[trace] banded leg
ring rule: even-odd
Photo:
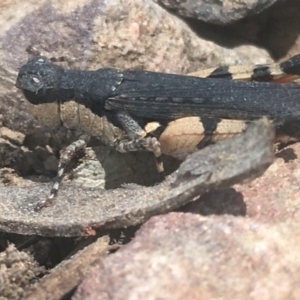
[[[35,208],[35,211],[38,211],[45,207],[47,207],[52,204],[53,200],[57,194],[58,191],[60,186],[60,183],[64,175],[66,167],[78,152],[84,150],[86,147],[88,140],[87,136],[83,138],[78,140],[72,143],[63,150],[60,156],[60,160],[59,160],[57,176],[55,177],[53,181],[53,185],[51,190],[50,195],[47,199],[38,203]]]
[[[153,153],[155,157],[156,166],[158,173],[163,174],[164,172],[164,168],[162,158],[161,146],[158,140],[154,137],[145,137],[147,138],[143,138],[136,140],[122,140],[117,142],[114,146],[115,149],[120,152],[123,153],[134,151],[144,150],[148,151],[153,152]]]
[[[117,115],[119,121],[126,132],[130,140],[126,139],[117,142],[114,146],[116,150],[123,153],[125,152],[143,150],[149,151],[154,153],[156,164],[157,169],[158,173],[163,174],[164,170],[162,158],[161,146],[157,138],[153,137],[146,137],[147,134],[141,127],[128,113],[124,112],[118,112]]]

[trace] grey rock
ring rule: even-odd
[[[172,9],[179,15],[185,17],[193,18],[202,20],[208,23],[223,25],[232,23],[242,19],[246,17],[251,16],[257,14],[261,12],[272,5],[278,1],[276,0],[243,0],[245,1],[237,0],[223,0],[219,1],[203,0],[189,0],[185,1],[175,0],[157,0],[157,2],[168,8]]]

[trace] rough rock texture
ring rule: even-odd
[[[9,299],[14,300],[21,299],[26,289],[33,281],[38,279],[38,277],[44,274],[45,270],[37,265],[32,256],[27,253],[18,251],[13,245],[9,245],[5,251],[0,253],[0,299],[3,300]]]
[[[263,176],[247,184],[237,185],[229,189],[211,192],[203,196],[198,200],[185,206],[183,210],[194,214],[169,214],[163,217],[155,217],[145,224],[132,243],[124,247],[124,249],[104,260],[93,270],[79,289],[75,299],[108,299],[108,294],[116,299],[129,299],[133,297],[147,298],[153,291],[167,299],[172,295],[172,299],[198,299],[196,295],[203,295],[203,299],[214,299],[222,295],[223,299],[248,299],[249,295],[254,299],[298,299],[299,260],[298,253],[299,218],[300,206],[298,161],[300,146],[296,144],[277,152],[276,159]],[[198,213],[210,216],[206,218],[199,217]],[[230,217],[223,214],[229,214],[240,217]]]
[[[202,20],[209,23],[222,25],[229,24],[249,16],[257,14],[261,12],[278,1],[279,0],[233,0],[229,1],[225,0],[219,1],[197,0],[180,1],[172,0],[156,0],[161,4],[168,8],[172,9],[180,16],[193,18]]]
[[[239,216],[246,216],[254,219],[260,222],[267,223],[276,224],[284,222],[290,222],[296,224],[300,222],[300,197],[299,184],[300,180],[299,165],[300,147],[299,143],[286,147],[277,153],[275,161],[261,177],[254,180],[249,184],[235,185],[231,188],[217,191],[213,191],[202,196],[196,201],[186,205],[182,210],[186,212],[199,213],[205,215],[219,214],[217,215],[229,214]]]
[[[171,213],[164,216],[154,217],[139,230],[134,240],[125,247],[102,261],[94,267],[78,289],[72,300],[86,299],[208,299],[242,299],[265,300],[298,299],[300,290],[299,279],[300,274],[299,239],[299,229],[295,226],[293,232],[284,224],[280,226],[264,225],[256,221],[228,216],[206,218],[198,215],[179,213]]]
[[[261,222],[268,223],[273,223],[277,224],[281,222],[290,222],[296,224],[300,222],[300,195],[299,184],[300,180],[299,161],[300,145],[298,143],[282,150],[277,154],[276,163],[271,165],[263,177],[258,180],[255,180],[246,186],[240,185],[235,186],[236,191],[242,194],[247,207],[247,215],[252,218]]]
[[[87,272],[100,258],[108,255],[110,249],[117,248],[108,245],[109,239],[107,235],[98,239],[93,243],[77,253],[77,254],[66,260],[51,271],[50,275],[43,277],[39,284],[34,286],[28,291],[23,299],[25,300],[48,299],[60,299],[66,296],[84,277]],[[57,279],[57,278],[59,278],[59,284]]]
[[[237,38],[236,43],[232,44],[235,46],[240,44],[240,39],[246,39],[249,43],[253,43],[269,50],[270,53],[274,59],[285,59],[299,53],[300,45],[299,31],[300,27],[299,21],[300,15],[300,2],[297,0],[285,0],[283,1],[279,1],[268,9],[258,15],[243,19],[232,25],[224,27],[215,26],[214,29],[216,36],[224,38]],[[199,28],[196,23],[194,28]],[[218,43],[218,38],[214,40]],[[201,30],[199,30],[200,36],[201,34]]]

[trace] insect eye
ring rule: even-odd
[[[40,83],[40,80],[36,77],[32,77],[31,80],[35,83]]]

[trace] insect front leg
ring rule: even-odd
[[[163,174],[164,168],[162,158],[161,146],[159,141],[154,137],[146,137],[147,134],[141,127],[128,113],[124,112],[117,112],[117,117],[123,128],[126,132],[129,138],[130,139],[123,139],[115,142],[114,148],[118,151],[124,153],[124,152],[144,150],[148,151],[153,152],[155,156],[156,166],[159,173]]]
[[[51,190],[50,195],[47,199],[38,203],[35,208],[35,211],[38,211],[45,207],[47,207],[51,205],[53,201],[53,200],[57,194],[60,186],[60,183],[64,175],[66,167],[67,167],[70,162],[76,155],[79,152],[85,149],[89,140],[89,136],[83,135],[77,140],[72,143],[63,150],[62,150],[59,161],[57,174],[53,181],[53,185]]]

